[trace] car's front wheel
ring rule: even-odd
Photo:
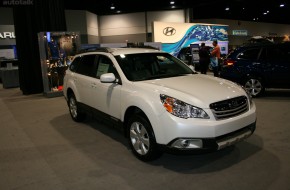
[[[261,79],[254,77],[250,77],[248,78],[247,78],[244,84],[245,89],[250,93],[252,97],[257,97],[261,95],[264,91],[264,87],[262,82]]]
[[[151,161],[160,157],[162,153],[159,151],[156,142],[152,128],[150,123],[142,116],[138,115],[134,115],[129,119],[128,124],[127,130],[128,130],[129,143],[131,148],[133,152],[136,157],[143,161]]]
[[[68,102],[69,110],[71,116],[74,121],[79,122],[83,121],[84,120],[86,115],[84,114],[86,113],[81,112],[80,107],[79,109],[78,104],[74,94],[70,94],[68,98]]]

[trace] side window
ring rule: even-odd
[[[289,45],[284,45],[279,47],[280,55],[281,60],[286,61],[284,62],[290,63],[290,45],[288,44]]]
[[[258,57],[260,50],[260,48],[252,48],[254,49],[250,49],[246,50],[238,55],[238,59],[254,60],[256,60]]]
[[[106,56],[100,55],[99,58],[97,69],[95,76],[99,79],[102,74],[109,73],[114,73],[116,77],[117,75],[117,73],[111,60]]]
[[[281,51],[277,48],[275,47],[271,47],[267,49],[267,60],[272,61],[276,61],[281,59],[282,52],[279,52]]]
[[[93,72],[95,64],[95,61],[96,55],[87,55],[83,56],[80,63],[79,62],[77,69],[76,67],[76,72],[83,75],[89,76],[93,76]]]
[[[76,57],[70,65],[69,68],[72,72],[76,72],[76,69],[79,64],[79,63],[81,59],[81,57]]]

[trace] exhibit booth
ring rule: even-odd
[[[72,60],[74,55],[79,51],[80,47],[80,41],[78,32],[41,32],[38,34],[40,57],[43,83],[44,95],[48,97],[52,97],[59,96],[63,95],[62,89],[65,72]]]
[[[198,61],[198,56],[196,56],[196,51],[202,42],[207,46],[212,46],[213,40],[217,40],[219,45],[221,49],[221,54],[228,54],[228,25],[213,24],[199,23],[181,23],[159,22],[153,22],[153,41],[157,43],[157,41],[162,43],[162,50],[171,54],[177,57],[180,52],[183,48],[190,47],[190,45],[194,44],[192,50],[193,62]]]

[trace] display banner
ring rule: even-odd
[[[192,63],[198,63],[199,61],[199,48],[200,50],[199,44],[190,44],[190,48],[192,57]]]
[[[204,41],[206,44],[210,44],[214,40],[216,40],[227,46],[228,44],[228,25],[207,24],[201,23],[180,23],[158,22],[153,22],[153,42],[162,42],[162,50],[170,53],[175,56],[177,56],[179,52],[183,47],[187,47],[191,44],[199,44]],[[228,49],[228,46],[222,49]],[[221,53],[227,53],[226,51]]]
[[[16,45],[16,43],[15,38],[16,38],[14,30],[14,25],[0,25],[0,46],[3,45]]]

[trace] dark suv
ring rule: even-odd
[[[244,86],[248,91],[254,97],[260,96],[265,90],[265,88],[290,88],[290,42],[285,42],[283,43],[253,44],[249,45],[245,45],[236,49],[227,55],[224,62],[220,75],[223,78],[231,80],[240,84]]]

